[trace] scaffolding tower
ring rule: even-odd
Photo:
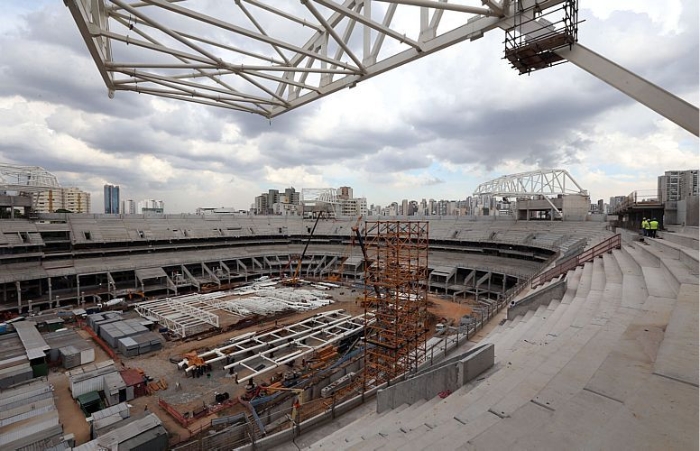
[[[363,386],[365,390],[378,386],[403,374],[417,370],[420,357],[425,355],[427,326],[427,295],[429,222],[425,221],[369,221],[365,223],[364,240],[366,249],[364,302],[366,319],[364,340],[365,346]]]

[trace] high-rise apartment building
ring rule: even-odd
[[[121,202],[120,210],[121,214],[136,214],[136,210],[137,206],[135,201],[131,199],[127,199],[122,201]]]
[[[663,175],[658,177],[658,192],[659,200],[663,203],[664,207],[663,223],[692,226],[698,226],[698,211],[699,207],[698,188],[698,169],[687,170],[667,171]]]
[[[151,213],[160,214],[164,213],[164,202],[161,200],[148,199],[137,202],[137,214],[146,214]]]
[[[658,177],[658,193],[659,199],[662,203],[671,202],[676,202],[685,199],[689,197],[698,195],[698,170],[678,170],[676,171],[666,171],[663,175]]]
[[[358,215],[367,216],[368,214],[367,203],[366,198],[352,198],[348,199],[344,199],[340,200],[341,204],[341,215],[344,216],[360,216]]]
[[[115,185],[106,184],[104,187],[104,214],[118,214],[120,205],[119,189],[119,185]]]
[[[75,187],[70,187],[66,188],[55,188],[40,192],[35,194],[34,207],[34,211],[38,213],[53,213],[61,210],[65,210],[74,213],[90,213],[91,209],[90,200],[90,194]]]

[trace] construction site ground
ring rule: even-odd
[[[215,394],[228,392],[232,400],[245,392],[244,384],[237,385],[232,377],[218,366],[208,375],[198,378],[186,377],[173,361],[180,361],[185,353],[194,351],[201,352],[221,345],[234,336],[254,331],[269,329],[277,322],[278,326],[292,324],[324,311],[343,309],[352,316],[363,314],[362,299],[362,290],[344,287],[333,289],[329,292],[334,299],[334,303],[315,310],[267,319],[247,328],[185,341],[167,341],[162,350],[142,356],[128,358],[120,357],[117,368],[139,368],[154,382],[150,386],[154,390],[152,394],[129,401],[132,415],[139,415],[145,412],[154,412],[162,421],[164,426],[171,436],[171,445],[186,441],[209,427],[212,416],[206,416],[184,427],[158,404],[160,397],[181,413],[192,412],[203,406],[215,405]],[[66,434],[74,433],[77,445],[89,441],[89,428],[84,416],[77,403],[70,395],[68,379],[60,369],[50,374],[49,380],[54,386],[57,397],[57,405]],[[428,324],[432,328],[442,317],[451,320],[456,324],[462,316],[472,312],[466,303],[460,304],[431,295],[429,299],[429,310],[432,314]],[[242,411],[243,407],[239,403],[229,408],[219,411],[217,415],[229,415]],[[106,361],[110,357],[96,345],[96,361]],[[266,382],[276,373],[272,370],[267,377]]]

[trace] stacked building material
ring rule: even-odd
[[[45,335],[46,342],[51,348],[49,351],[49,361],[53,363],[61,359],[63,368],[70,369],[85,364],[94,362],[95,358],[95,351],[92,343],[82,337],[73,330],[64,330],[50,333]]]
[[[149,332],[148,328],[140,324],[140,320],[123,320],[101,325],[99,335],[106,342],[114,349],[118,349],[119,346],[118,341],[123,338],[128,337],[132,337],[144,333]]]
[[[57,445],[63,441],[63,429],[59,421],[59,416],[53,399],[53,387],[45,381],[36,381],[4,391],[0,397],[0,449],[46,449]]]
[[[122,317],[121,313],[117,312],[106,312],[104,313],[96,313],[88,316],[88,324],[93,331],[98,334],[100,333],[100,328],[104,325],[112,323],[117,321],[121,321]]]

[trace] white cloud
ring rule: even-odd
[[[327,97],[269,121],[247,114],[122,92],[111,100],[69,14],[62,5],[34,2],[5,10],[0,28],[0,161],[43,166],[58,175],[64,184],[77,185],[93,193],[93,211],[100,211],[102,183],[120,183],[130,199],[163,198],[168,212],[191,211],[200,206],[230,206],[247,209],[254,197],[270,188],[348,186],[374,204],[385,204],[405,198],[464,199],[482,182],[503,175],[547,167],[568,168],[595,200],[655,186],[657,176],[665,170],[698,167],[697,138],[570,64],[520,77],[503,58],[503,32],[495,29],[478,41],[461,43]],[[617,2],[593,0],[581,4],[579,38],[583,44],[697,105],[698,98],[698,58],[697,23],[687,16],[698,11],[694,0]],[[418,18],[417,10],[395,19],[409,30]],[[452,13],[444,17],[453,23],[462,14]],[[43,12],[28,19],[23,16],[28,10]],[[298,29],[279,30],[290,37]],[[387,7],[374,2],[372,8]]]

